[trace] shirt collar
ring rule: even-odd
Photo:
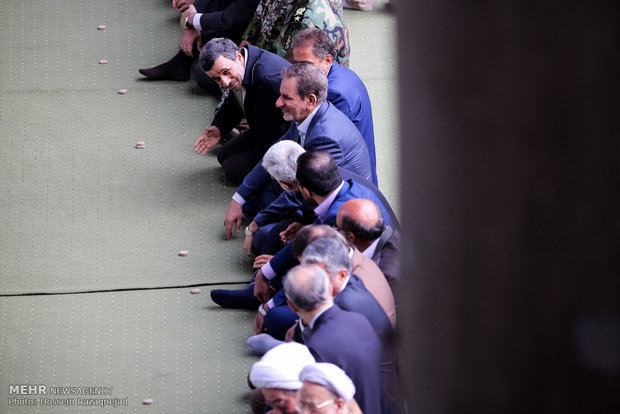
[[[244,103],[246,95],[246,89],[243,83],[245,79],[245,70],[246,70],[248,50],[245,48],[241,48],[241,52],[244,58],[243,60],[244,72],[244,73],[240,90],[233,92],[245,116],[244,106]]]
[[[322,314],[333,306],[333,303],[327,307],[323,309],[313,317],[309,324],[309,326],[305,327],[301,318],[300,317],[299,322],[300,328],[302,332],[307,328],[313,329],[317,319]]]
[[[315,115],[321,105],[318,105],[302,122],[297,125],[297,129],[300,134],[305,139],[306,134],[311,122]]]
[[[350,279],[350,275],[347,275],[342,286],[340,290],[336,295],[336,296],[345,289]]]
[[[369,247],[362,252],[364,255],[365,256],[371,259],[374,255],[380,238],[377,238]]]
[[[340,185],[333,191],[330,194],[325,200],[314,209],[315,213],[322,223],[333,202],[344,184],[344,181],[341,181]]]

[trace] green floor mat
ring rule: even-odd
[[[0,247],[0,413],[62,413],[67,412],[248,413],[246,375],[255,357],[246,354],[245,341],[252,333],[253,312],[223,310],[214,305],[207,294],[213,286],[240,288],[251,278],[251,262],[241,249],[242,233],[227,242],[223,240],[223,216],[235,187],[223,185],[223,174],[213,154],[204,157],[194,154],[193,143],[212,119],[217,100],[200,92],[193,82],[148,82],[138,72],[138,68],[154,66],[171,58],[179,49],[178,15],[167,1],[60,0],[17,2],[0,0]],[[394,17],[383,11],[383,2],[377,2],[375,12],[344,11],[352,42],[351,66],[366,83],[373,105],[379,185],[397,211],[398,207],[398,183],[395,52],[393,47]],[[21,386],[70,387],[67,395],[20,394]],[[77,405],[77,399],[121,399],[127,406],[101,408]],[[66,398],[65,405],[22,406],[14,399]],[[72,392],[79,387],[94,387],[104,395],[78,395]],[[192,296],[189,287],[200,285],[202,292]],[[135,149],[136,141],[146,141],[146,149]],[[141,404],[146,397],[154,399],[151,406]],[[187,258],[178,256],[180,250],[189,250]]]

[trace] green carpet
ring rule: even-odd
[[[0,413],[129,412],[146,411],[166,413],[247,413],[245,376],[255,358],[246,354],[245,339],[252,334],[252,312],[221,310],[211,303],[207,292],[216,285],[241,286],[250,279],[250,261],[241,250],[241,234],[226,243],[223,239],[223,216],[235,187],[223,186],[223,175],[213,154],[203,157],[193,153],[193,144],[212,117],[217,100],[200,93],[192,82],[147,82],[136,71],[163,62],[178,51],[179,32],[176,13],[168,1],[136,0],[129,2],[84,0],[16,2],[0,0],[0,241]],[[380,187],[395,209],[398,205],[398,181],[395,54],[393,44],[394,17],[383,12],[381,1],[372,13],[345,11],[352,42],[351,66],[365,81],[373,103]],[[8,400],[41,397],[16,393],[21,384],[58,387],[113,387],[109,396],[68,395],[64,398],[119,398],[129,406],[100,408],[72,405],[24,407]],[[189,286],[201,285],[202,293],[191,295]],[[147,142],[144,150],[133,148],[138,140]],[[145,397],[155,400],[151,406],[141,405]],[[179,250],[189,250],[188,257],[178,257]],[[121,87],[129,91],[124,95],[116,94]]]

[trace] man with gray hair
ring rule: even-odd
[[[269,236],[272,229],[276,234],[283,230],[298,217],[291,216],[299,204],[293,192],[299,191],[299,184],[296,178],[297,158],[306,151],[300,144],[290,140],[281,140],[269,148],[262,160],[262,166],[284,191],[278,198],[267,207],[259,212],[251,223],[246,228],[243,247],[247,254],[251,256],[258,253],[274,254],[282,245],[272,247],[273,243]]]
[[[306,150],[296,142],[288,140],[284,140],[278,142],[270,147],[263,158],[262,165],[272,177],[282,186],[285,191],[298,191],[299,184],[296,178],[297,158]]]
[[[359,131],[347,117],[329,102],[325,101],[327,94],[327,78],[319,69],[308,63],[300,63],[282,69],[282,82],[280,86],[280,95],[275,105],[282,111],[284,119],[293,123],[282,139],[295,141],[308,151],[325,151],[331,154],[337,165],[351,171],[368,180],[372,178],[372,169],[367,148]],[[248,213],[244,206],[248,201],[256,204],[256,200],[264,200],[263,193],[266,187],[270,187],[270,176],[260,163],[247,175],[234,195],[226,213],[225,222],[225,239],[230,239],[234,227],[238,232],[244,211]],[[259,210],[265,207],[270,203],[265,203]]]
[[[235,184],[241,183],[246,174],[259,162],[266,151],[288,129],[288,122],[283,119],[280,111],[274,105],[278,98],[281,79],[281,70],[290,65],[287,61],[276,55],[253,46],[248,46],[240,49],[228,38],[213,38],[201,50],[199,60],[201,66],[208,76],[224,90],[225,98],[212,123],[195,143],[195,152],[204,155],[223,139],[244,117],[248,121],[249,129],[239,134],[224,144],[218,152],[217,158],[224,169],[226,179]]]
[[[355,386],[355,398],[363,413],[381,413],[380,355],[381,346],[376,335],[367,319],[357,313],[344,311],[332,302],[328,276],[323,269],[315,265],[306,265],[302,264],[290,270],[284,282],[284,288],[289,306],[300,316],[300,325],[304,342],[317,362],[330,362],[344,370]]]

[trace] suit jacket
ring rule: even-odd
[[[353,172],[369,180],[372,175],[368,151],[359,131],[347,117],[330,103],[326,101],[318,109],[309,126],[303,146],[307,150],[320,150],[328,152],[333,156],[337,165]],[[245,178],[236,192],[246,200],[255,197],[271,180],[269,174],[262,166],[262,159]],[[299,135],[296,124],[292,123],[288,130],[281,139],[288,139],[300,143]]]
[[[271,204],[257,214],[254,219],[259,227],[267,224],[281,221],[285,219],[293,219],[303,224],[310,224],[314,222],[314,218],[308,220],[308,215],[304,215],[301,210],[304,200],[300,192],[283,192]],[[388,221],[390,221],[394,227],[399,228],[399,222],[392,208],[379,189],[371,182],[352,172],[341,167],[338,167],[340,175],[343,180],[352,180],[362,185],[372,192],[381,202],[389,217]]]
[[[396,327],[396,311],[395,300],[391,289],[385,277],[377,265],[373,261],[362,254],[358,249],[354,249],[353,255],[351,259],[351,266],[354,274],[359,277],[367,289],[377,301],[389,319],[392,327]]]
[[[241,37],[253,16],[260,0],[195,0],[194,5],[198,13],[203,13],[200,18],[201,32],[203,38],[226,37],[237,43],[241,40]]]
[[[279,139],[287,128],[289,123],[284,120],[281,111],[274,105],[280,95],[279,91],[281,79],[280,71],[291,63],[276,55],[253,46],[248,46],[245,72],[242,84],[246,89],[246,93],[243,110],[232,92],[225,98],[221,107],[217,112],[212,123],[220,130],[222,137],[226,136],[239,122],[243,118],[247,119],[255,146],[265,152],[275,141]]]
[[[318,362],[330,362],[340,367],[351,379],[355,386],[356,390],[354,397],[363,413],[381,413],[381,397],[380,362],[381,346],[376,334],[366,318],[356,313],[342,310],[338,305],[334,305],[321,314],[315,322],[313,329],[305,328],[302,335],[305,344]]]
[[[382,271],[393,292],[397,291],[400,280],[400,232],[387,225],[386,228],[380,237],[372,259]]]
[[[327,76],[328,80],[328,91],[327,100],[347,116],[359,130],[368,149],[372,174],[371,179],[374,185],[378,185],[376,170],[376,158],[374,136],[374,129],[371,102],[366,88],[362,81],[356,73],[350,69],[334,61]]]
[[[372,190],[352,180],[346,180],[335,198],[323,220],[317,218],[313,224],[335,225],[337,212],[342,204],[348,200],[360,198],[369,199],[375,202],[379,207],[384,215],[386,224],[391,224],[390,216],[383,204],[377,197]],[[272,257],[269,262],[274,271],[279,275],[284,275],[290,269],[299,263],[291,252],[291,243],[288,243],[285,247]]]
[[[362,315],[369,321],[381,344],[381,375],[383,384],[392,384],[395,373],[395,355],[393,349],[394,332],[393,326],[385,312],[376,299],[366,287],[364,282],[354,273],[350,276],[346,286],[334,298],[334,302],[344,310],[358,313]]]

